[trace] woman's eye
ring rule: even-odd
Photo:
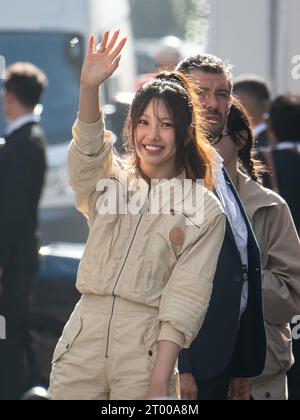
[[[173,127],[174,127],[174,124],[172,123],[162,123],[162,127],[168,127],[166,128]]]
[[[142,119],[138,121],[138,124],[141,125],[147,125],[147,121]]]

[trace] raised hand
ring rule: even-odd
[[[126,43],[127,37],[123,38],[116,46],[120,31],[118,30],[113,35],[110,41],[109,40],[110,31],[106,31],[100,44],[95,49],[95,40],[93,34],[90,38],[88,52],[83,65],[81,75],[81,83],[90,87],[97,87],[110,77],[118,67],[121,58],[120,54]]]

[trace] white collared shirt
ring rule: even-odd
[[[7,126],[5,130],[5,135],[6,137],[12,134],[12,133],[26,124],[32,122],[39,122],[39,120],[40,120],[38,116],[32,113],[30,113],[16,119],[16,120],[9,124]]]
[[[248,268],[248,231],[247,226],[241,212],[240,208],[230,187],[226,182],[223,171],[223,159],[216,150],[215,161],[216,167],[214,175],[214,186],[220,201],[224,209],[233,232],[234,237],[241,256],[242,264]],[[241,302],[240,314],[242,315],[247,306],[248,296],[248,281],[244,281]]]

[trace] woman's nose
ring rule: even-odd
[[[160,135],[159,134],[159,128],[156,124],[154,125],[149,126],[149,128],[148,135],[149,139],[154,140],[159,140]]]

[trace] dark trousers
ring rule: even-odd
[[[219,376],[207,380],[201,381],[197,381],[198,391],[198,400],[203,401],[210,401],[214,400],[218,401],[223,400],[227,400],[228,395],[229,391],[230,381],[232,377],[231,373],[232,371],[231,363]]]
[[[13,267],[8,269],[4,274],[2,279],[3,289],[0,299],[0,316],[5,319],[6,329],[6,338],[0,340],[0,400],[18,400],[29,387],[29,371],[28,358],[30,346],[29,333],[29,301],[31,284],[34,274],[34,270]]]

